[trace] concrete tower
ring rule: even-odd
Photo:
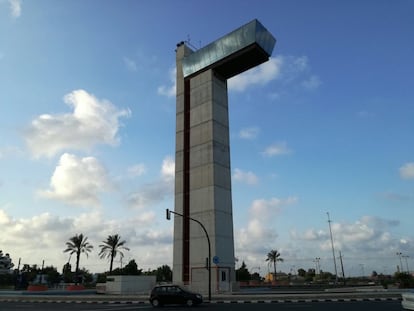
[[[176,80],[176,127],[175,182],[175,211],[183,216],[174,218],[173,282],[183,284],[202,292],[208,292],[208,272],[206,268],[206,258],[208,258],[208,246],[206,236],[201,226],[189,218],[195,219],[203,224],[211,240],[211,255],[214,259],[212,266],[212,292],[231,290],[231,285],[235,280],[235,267],[231,184],[227,79],[264,62],[269,59],[276,41],[260,22],[254,20],[195,52],[183,42],[177,45],[176,62],[177,73]]]

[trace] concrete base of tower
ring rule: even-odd
[[[226,266],[215,266],[211,268],[211,293],[214,294],[223,293],[227,293],[231,292],[238,287],[235,278],[234,268]],[[201,293],[206,296],[208,293],[208,270],[204,267],[192,267],[191,270],[190,284],[188,284],[188,288],[194,291]]]

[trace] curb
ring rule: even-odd
[[[240,300],[220,300],[209,302],[211,303],[222,304],[233,304],[237,303],[244,304],[261,304],[270,303],[274,304],[281,303],[309,303],[332,302],[359,302],[370,301],[374,302],[379,301],[377,302],[384,301],[400,301],[403,299],[395,297],[389,298],[342,298],[334,299],[336,298],[326,299],[291,299],[269,300],[246,300],[248,301]]]
[[[396,301],[402,301],[402,298],[392,297],[387,298],[338,298],[316,299],[289,299],[267,300],[222,300],[206,301],[202,303],[209,304],[283,304],[306,303],[313,303],[336,302],[373,302]],[[9,302],[32,303],[57,303],[68,304],[72,303],[81,304],[120,304],[143,305],[149,305],[149,302],[141,301],[109,301],[73,300],[53,300],[31,299],[17,299],[13,298],[11,299],[0,299],[0,302]]]

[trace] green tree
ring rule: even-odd
[[[276,274],[277,272],[276,267],[276,263],[278,262],[282,262],[285,260],[279,256],[281,256],[281,254],[276,250],[271,250],[267,255],[266,261],[267,261],[270,263],[268,264],[273,263],[274,269],[274,280],[276,280]]]
[[[87,269],[83,267],[79,272],[80,276],[82,279],[84,284],[89,285],[93,282],[93,275]]]
[[[322,272],[321,270],[317,276],[316,274],[316,270],[312,268],[310,269],[308,269],[307,273],[306,271],[305,281],[308,282],[315,280],[317,280],[321,278],[321,274]]]
[[[299,268],[301,269],[298,269],[298,275],[301,277],[305,277],[306,276],[306,272],[303,268]]]
[[[70,238],[68,242],[66,242],[66,248],[63,252],[69,252],[72,256],[72,254],[76,254],[76,268],[75,270],[76,278],[75,282],[77,285],[78,281],[79,267],[80,255],[84,252],[88,258],[88,253],[92,251],[93,247],[87,240],[88,238],[81,233],[82,234],[77,234],[74,236]]]
[[[133,275],[141,275],[142,273],[142,269],[138,269],[138,266],[134,259],[131,260],[127,263],[129,264],[126,264],[123,270],[124,272],[124,274]]]
[[[47,281],[49,286],[52,286],[58,284],[60,281],[60,274],[55,267],[51,266],[46,266],[41,273],[47,275]]]
[[[110,266],[109,273],[112,273],[113,266],[113,262],[115,258],[118,254],[120,255],[121,259],[125,256],[124,255],[121,250],[129,250],[130,249],[124,246],[126,242],[125,240],[120,241],[122,240],[121,239],[120,235],[116,234],[114,235],[109,235],[106,240],[107,241],[101,241],[104,243],[98,246],[101,248],[99,255],[101,259],[105,258],[105,257],[109,259],[110,261]]]
[[[31,266],[28,264],[23,264],[23,266],[21,270],[21,273],[24,274],[26,279],[29,283],[34,281],[36,277],[41,271],[41,269],[35,264]]]
[[[332,273],[323,271],[321,270],[319,274],[320,279],[326,282],[329,282],[335,279],[335,277]]]
[[[401,288],[412,288],[414,285],[414,280],[413,276],[407,273],[401,272],[396,272],[394,276],[394,278],[400,289]]]
[[[129,261],[121,271],[121,274],[130,275],[141,275],[142,273],[142,269],[138,269],[138,266],[134,259],[133,259]]]
[[[0,251],[0,273],[11,273],[14,266],[14,265],[12,262],[12,260],[9,254],[7,252],[3,257],[3,253],[1,249]]]
[[[247,267],[244,261],[243,260],[242,264],[239,269],[236,270],[236,277],[237,281],[248,281],[251,279],[251,275],[247,268]]]
[[[162,265],[160,268],[159,266],[155,272],[157,282],[171,282],[172,280],[172,272],[171,268],[167,265]]]
[[[260,281],[262,281],[262,278],[258,272],[255,272],[251,274],[251,280]]]

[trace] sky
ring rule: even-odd
[[[315,258],[320,258],[321,270],[335,272],[328,221],[329,213],[338,271],[340,254],[346,276],[370,275],[372,271],[389,274],[401,269],[414,269],[414,234],[412,225],[414,213],[414,59],[414,1],[324,1],[276,1],[231,0],[227,1],[153,0],[128,1],[90,0],[52,1],[0,0],[0,229],[0,249],[9,254],[16,266],[20,257],[22,264],[54,266],[60,271],[69,258],[63,251],[70,237],[83,232],[95,249],[88,257],[82,256],[79,265],[93,272],[109,271],[109,262],[98,257],[99,245],[111,234],[120,234],[131,251],[125,251],[123,260],[115,259],[114,268],[134,259],[143,271],[172,263],[173,222],[165,219],[165,209],[174,207],[175,127],[175,49],[178,42],[185,41],[196,50],[256,18],[273,34],[278,41],[269,61],[228,81],[233,209],[236,268],[244,261],[250,271],[265,275],[269,270],[266,255],[272,249],[278,250],[284,260],[276,268],[287,273],[315,267]]]

